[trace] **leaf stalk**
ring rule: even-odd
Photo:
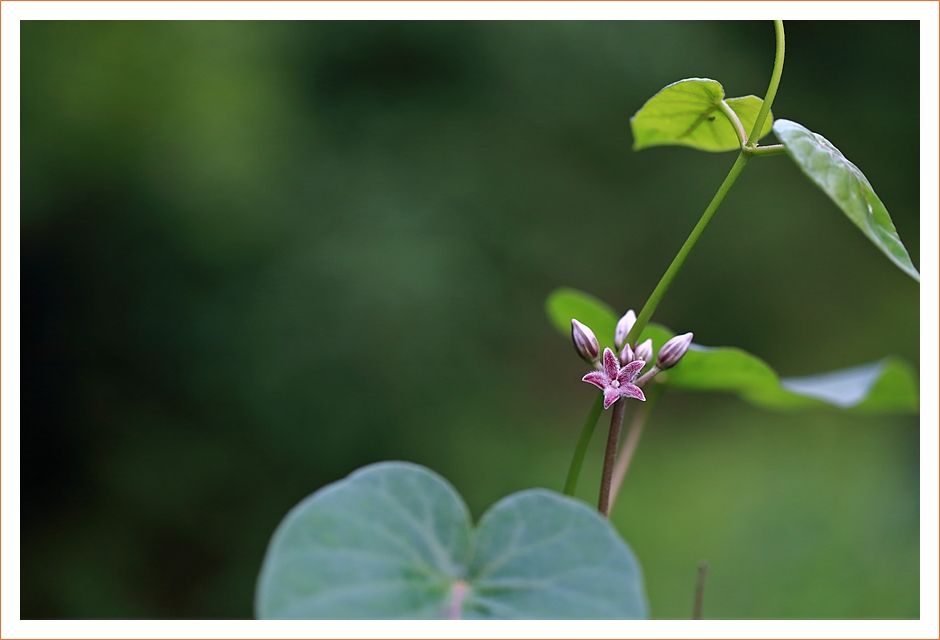
[[[784,145],[780,144],[774,144],[776,145],[771,145],[759,147],[745,147],[744,152],[751,156],[768,156],[785,154],[786,152]]]
[[[731,123],[738,138],[740,146],[744,148],[747,142],[747,136],[742,123],[737,115],[725,100],[721,100],[719,105],[721,110]]]

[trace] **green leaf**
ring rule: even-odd
[[[571,337],[571,320],[575,319],[591,328],[595,334],[602,350],[606,347],[613,348],[614,334],[619,317],[607,304],[584,292],[571,288],[560,288],[552,292],[546,300],[546,310],[549,318],[554,326],[562,333]]]
[[[309,496],[293,509],[275,530],[263,563],[256,592],[256,613],[262,619],[402,619],[460,617],[477,619],[642,618],[648,616],[640,568],[633,554],[606,519],[580,501],[541,489],[519,492],[500,501],[484,515],[475,531],[471,530],[469,513],[460,496],[444,479],[424,467],[404,462],[384,462],[365,467]]]
[[[825,138],[792,121],[780,120],[773,125],[774,133],[783,144],[787,152],[797,165],[892,262],[919,282],[919,275],[898,235],[887,210],[876,194],[865,175]]]
[[[851,408],[872,412],[918,412],[919,404],[915,377],[910,367],[900,359],[889,357],[869,364],[813,376],[781,379],[781,386],[786,390],[806,396],[816,398],[842,408]]]
[[[543,489],[535,489],[514,494],[500,501],[482,517],[477,531],[476,550],[470,572],[470,587],[464,606],[467,618],[560,619],[640,619],[648,616],[641,572],[633,553],[605,518],[584,503]]]
[[[914,372],[908,364],[897,358],[887,357],[869,364],[807,377],[781,379],[774,370],[761,359],[742,350],[728,347],[711,348],[694,344],[676,367],[658,375],[654,381],[674,387],[693,390],[730,392],[757,406],[782,410],[834,407],[860,413],[917,413],[919,409],[918,388]],[[563,335],[570,335],[570,328],[564,329],[563,319],[568,313],[579,311],[587,317],[592,313],[598,325],[579,319],[594,330],[601,345],[611,345],[616,324],[615,315],[607,305],[587,294],[573,289],[558,289],[549,296],[547,306],[550,319]],[[655,354],[674,333],[662,326],[651,323],[642,332],[639,341],[652,340]]]
[[[686,145],[704,151],[719,152],[739,149],[741,145],[730,121],[722,111],[720,106],[725,94],[722,85],[713,79],[691,78],[668,85],[647,101],[644,105],[630,120],[634,139],[633,149],[637,150],[660,145]],[[752,95],[724,100],[741,121],[747,136],[751,132],[762,104],[762,99]],[[770,132],[772,123],[772,112],[765,121],[760,138]]]
[[[789,410],[831,407],[851,410],[858,413],[918,413],[919,407],[916,380],[909,366],[901,360],[888,357],[866,365],[805,377],[780,379],[773,369],[758,357],[736,348],[708,348],[694,343],[676,367],[658,376],[657,380],[676,388],[707,391],[721,391],[734,393],[754,405],[768,409]],[[674,334],[665,328],[651,323],[641,336],[641,340],[652,338],[655,352]]]
[[[465,574],[469,560],[470,514],[455,490],[441,478],[417,466],[401,463],[383,463],[357,470],[347,478],[315,492],[291,510],[275,531],[263,562],[256,595],[256,613],[261,619],[293,619],[426,618],[439,616],[447,609],[454,577]]]

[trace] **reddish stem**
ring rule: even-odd
[[[461,617],[462,602],[468,586],[466,582],[462,580],[457,580],[453,586],[453,597],[448,610],[448,618],[453,620],[462,618]]]
[[[616,401],[613,407],[602,476],[598,505],[598,510],[604,517],[609,517],[609,504],[612,474],[625,408],[625,401],[621,398]]]

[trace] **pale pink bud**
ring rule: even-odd
[[[597,362],[599,355],[599,344],[595,335],[590,328],[575,319],[572,319],[572,338],[576,351],[581,358],[590,363]]]
[[[659,351],[656,365],[660,370],[665,370],[675,366],[686,353],[692,340],[693,335],[691,332],[678,336],[676,336],[667,341]]]
[[[633,310],[631,308],[618,322],[615,332],[615,346],[618,350],[622,348],[626,342],[627,335],[632,328],[636,321],[636,316]]]
[[[651,339],[648,339],[638,346],[634,352],[634,359],[649,362],[653,360],[653,348]]]
[[[619,355],[619,358],[621,365],[625,365],[635,360],[636,359],[633,351],[629,344],[625,344]]]

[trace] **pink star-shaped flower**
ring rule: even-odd
[[[603,370],[588,373],[581,380],[595,385],[604,392],[604,410],[608,408],[621,397],[629,397],[645,401],[645,396],[640,388],[633,384],[639,373],[646,363],[641,360],[636,360],[620,367],[618,358],[610,348],[605,348],[603,356]]]

